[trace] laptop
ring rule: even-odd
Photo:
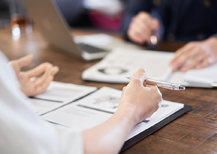
[[[60,12],[57,5],[56,5],[55,1],[49,0],[21,0],[21,1],[34,21],[41,32],[50,45],[55,47],[63,51],[81,58],[88,61],[91,60],[100,59],[107,55],[109,51],[104,49],[93,46],[87,44],[81,43],[76,44],[73,40],[73,38],[71,34],[70,33],[70,29],[67,23]]]

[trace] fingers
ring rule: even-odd
[[[50,83],[53,79],[53,77],[52,72],[53,74],[52,66],[49,66],[45,71],[45,72],[42,76],[38,78],[34,81],[33,81],[36,88],[35,87],[36,91],[35,89],[35,95],[38,94],[45,92],[48,87]]]
[[[146,71],[145,70],[141,68],[142,69],[139,69],[135,74],[134,72],[134,77],[132,81],[134,82],[136,82],[134,81],[139,82],[140,85],[143,85],[143,83],[146,78]]]
[[[137,43],[142,44],[146,42],[150,42],[150,36],[151,36],[153,31],[159,28],[160,24],[158,20],[152,18],[149,14],[144,12],[140,12],[137,16],[135,16],[131,22],[131,23],[128,30],[128,35],[131,40]]]
[[[172,60],[169,65],[171,66],[173,70],[177,70],[178,69],[188,60],[189,56],[187,57],[186,55],[190,53],[192,54],[191,50],[194,48],[193,44],[187,44],[187,45],[183,47],[176,51],[174,58]]]
[[[47,77],[44,81],[43,84],[37,87],[36,90],[36,94],[44,93],[47,89],[50,83],[53,79],[53,76],[51,76]]]
[[[14,70],[18,78],[21,68],[30,64],[33,58],[33,55],[29,55],[27,56],[26,56],[17,60],[10,61],[10,63]]]
[[[50,65],[45,68],[43,76],[37,77],[36,77],[34,81],[30,80],[30,77],[29,77],[27,72],[21,72],[20,75],[19,79],[21,86],[21,90],[28,96],[34,96],[41,93],[45,92],[50,83],[53,79],[53,76],[57,73],[59,69],[58,67],[53,67],[54,66]]]
[[[204,56],[202,55],[197,55],[196,57],[192,58],[192,60],[182,68],[181,69],[182,72],[185,72],[189,70],[190,69],[196,68],[201,62],[204,58]]]
[[[182,48],[178,50],[173,59],[170,63],[170,67],[171,66],[173,70],[181,69],[181,71],[185,72],[193,68],[197,68],[197,67],[203,60],[205,58],[209,55],[208,54],[206,50],[203,46],[203,43],[201,42],[191,42]]]
[[[126,86],[122,88],[123,93],[126,88]]]
[[[201,69],[206,67],[210,65],[211,63],[212,65],[212,61],[211,59],[210,61],[211,57],[207,57],[205,58],[204,58],[202,62],[197,66],[196,65],[196,69]]]
[[[15,60],[19,66],[21,68],[27,66],[31,63],[33,59],[33,55],[30,55],[26,56],[17,60]]]
[[[52,66],[48,66],[45,71],[45,72],[42,76],[37,78],[33,81],[36,87],[38,87],[42,85],[43,85],[43,84],[49,76],[52,76],[51,71],[52,73]]]
[[[53,77],[58,71],[59,73],[59,67],[58,66],[54,66],[52,69],[51,74]]]
[[[135,18],[135,22],[138,21],[136,22],[140,22],[147,26],[147,28],[152,29],[150,30],[155,30],[159,28],[160,24],[158,20],[151,17],[150,14],[149,14],[145,12],[140,12]]]
[[[30,78],[39,76],[40,75],[45,72],[45,69],[46,71],[47,67],[51,67],[53,65],[49,63],[44,63],[42,64],[41,64],[35,68],[31,70],[27,71],[28,74]]]
[[[146,87],[150,88],[152,93],[156,94],[156,96],[155,96],[158,103],[160,102],[162,98],[162,94],[158,88],[157,86],[149,85],[147,83]]]

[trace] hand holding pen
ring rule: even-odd
[[[142,44],[147,43],[151,45],[156,45],[158,42],[160,38],[159,38],[160,36],[158,34],[158,30],[160,26],[160,22],[156,19],[155,19],[149,14],[145,12],[141,12],[133,18],[131,22],[127,34],[128,32],[128,37],[133,41],[137,43]]]

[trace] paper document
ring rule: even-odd
[[[211,88],[216,85],[212,84],[217,82],[217,64],[201,69],[197,70],[193,69],[188,71],[185,73],[178,71],[173,72],[170,67],[169,63],[175,54],[170,52],[155,51],[139,50],[125,49],[117,48],[111,52],[102,60],[98,63],[84,71],[82,75],[82,79],[86,80],[103,82],[116,83],[128,83],[130,79],[126,79],[126,76],[131,76],[140,68],[144,68],[147,72],[146,76],[151,78],[168,82],[181,84],[187,87],[192,87]]]
[[[126,76],[130,76],[134,74],[139,68],[143,68],[145,69],[147,73],[147,77],[160,80],[164,80],[164,81],[168,78],[172,71],[172,70],[168,65],[174,54],[175,53],[163,52],[154,51],[140,50],[135,50],[119,49],[121,48],[113,50],[110,54],[109,54],[101,61],[95,65],[84,71],[82,75],[82,79],[86,80],[97,81],[105,82],[120,83],[128,83],[129,81],[126,77]]]
[[[82,130],[88,129],[98,125],[104,122],[111,117],[114,112],[116,111],[120,101],[122,91],[106,87],[104,87],[99,90],[88,96],[78,101],[68,105],[49,113],[42,116],[42,118],[48,121],[56,123],[64,126],[71,127],[77,127]],[[131,138],[156,124],[184,107],[184,104],[167,101],[161,101],[161,106],[151,117],[140,123],[133,129],[129,135],[126,140]]]
[[[205,68],[199,70],[194,69],[190,70],[187,72],[186,73],[184,77],[184,80],[191,82],[202,83],[209,83],[207,84],[217,82],[217,64],[215,64],[210,66],[209,66]]]
[[[90,93],[98,89],[95,87],[91,87],[87,86],[64,83],[52,81],[49,86],[46,92],[35,96],[36,97],[32,98],[31,99],[35,106],[38,114],[42,114],[52,110],[56,108],[66,104],[77,99]]]

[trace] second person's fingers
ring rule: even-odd
[[[189,70],[190,69],[196,68],[196,66],[200,64],[204,58],[204,55],[197,55],[196,57],[192,58],[192,60],[187,64],[183,67],[181,69],[182,72],[185,72]]]
[[[39,76],[40,75],[45,72],[45,71],[47,68],[48,67],[52,67],[52,64],[48,63],[43,63],[38,66],[28,71],[27,72],[30,78]]]
[[[211,64],[209,58],[212,58],[210,57],[207,56],[207,57],[203,59],[203,61],[195,68],[197,69],[201,69],[206,67],[210,65]]]
[[[198,48],[194,47],[193,49],[189,50],[187,50],[179,55],[179,56],[173,59],[174,61],[172,65],[172,68],[175,70],[180,68],[190,59],[195,57],[200,52]]]
[[[48,77],[53,76],[51,75],[52,67],[50,66],[48,67],[46,68],[48,69],[46,69],[44,74],[40,77],[36,78],[36,79],[37,80],[33,81],[35,85],[35,87],[39,87],[39,86],[43,85],[43,84],[46,80]]]
[[[33,56],[34,55],[28,55],[26,56],[21,58],[17,60],[14,61],[18,61],[17,62],[20,68],[27,66],[32,62]]]
[[[58,74],[59,68],[58,66],[54,66],[52,69],[51,74],[53,77],[57,72]]]
[[[38,94],[42,93],[46,91],[50,83],[53,79],[53,76],[49,76],[44,80],[43,84],[37,87],[36,88],[36,94]]]

